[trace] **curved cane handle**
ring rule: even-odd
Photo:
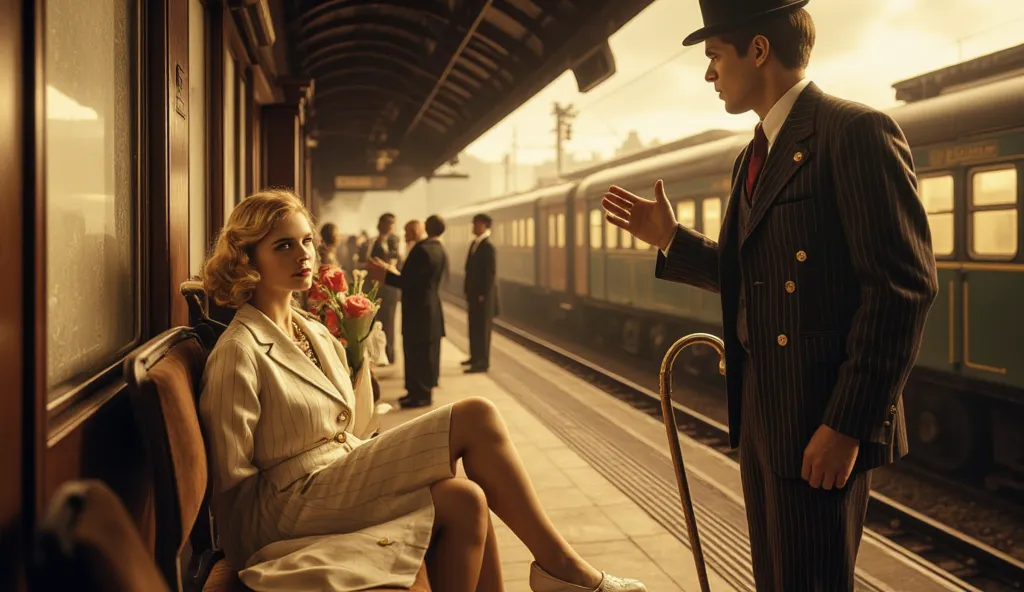
[[[699,536],[686,476],[684,463],[672,401],[672,370],[677,357],[686,348],[696,344],[708,345],[715,349],[719,356],[719,372],[725,375],[725,348],[722,340],[712,335],[703,333],[694,333],[677,340],[669,349],[663,359],[660,372],[660,389],[662,412],[674,465],[691,547],[702,592],[710,592],[705,562]]]

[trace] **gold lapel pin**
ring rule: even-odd
[[[793,156],[793,161],[798,163],[802,161],[804,157],[804,156],[803,152],[797,151]]]

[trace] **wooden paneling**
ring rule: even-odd
[[[0,0],[0,84],[0,271],[15,286],[0,291],[0,393],[0,475],[5,476],[0,482],[0,590],[24,590],[21,567],[25,560],[26,529],[32,524],[27,484],[35,482],[32,473],[34,460],[33,447],[24,444],[32,441],[32,379],[23,375],[32,327],[25,300],[34,285],[30,275],[33,249],[24,226],[26,209],[33,211],[33,158],[23,152],[25,137],[33,128],[26,125],[33,113],[30,103],[25,102],[26,90],[31,97],[31,81],[25,79],[26,63],[31,64],[31,53],[22,50],[31,38],[32,28],[23,29],[23,21],[32,22],[23,13],[22,0]]]
[[[208,226],[211,232],[211,244],[215,239],[224,224],[224,169],[223,165],[224,143],[223,135],[224,123],[224,48],[225,38],[224,31],[227,9],[218,3],[212,5],[208,10],[209,19],[208,28],[210,32],[208,43],[208,77],[207,81],[208,97],[207,120],[208,140],[207,153],[209,162],[207,195],[208,199]]]
[[[263,186],[268,187],[285,187],[295,191],[301,191],[300,176],[299,131],[298,108],[288,105],[263,106],[262,113],[262,168],[265,176]]]

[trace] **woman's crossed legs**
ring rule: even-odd
[[[453,469],[461,457],[468,479],[446,479],[430,486],[435,508],[435,540],[428,565],[434,589],[456,592],[503,592],[501,568],[493,526],[490,519],[490,508],[526,546],[543,569],[562,580],[593,589],[600,584],[603,575],[580,557],[557,531],[544,511],[522,462],[510,438],[505,424],[494,405],[486,399],[473,397],[455,403],[451,413],[450,446]]]

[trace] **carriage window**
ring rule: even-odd
[[[953,254],[954,248],[954,181],[952,175],[948,174],[942,176],[928,177],[920,179],[920,196],[927,215],[932,236],[934,254],[940,256]]]
[[[696,227],[696,223],[695,202],[692,200],[687,200],[677,203],[677,222],[691,229]]]
[[[716,241],[719,237],[721,226],[721,198],[715,197],[713,198],[705,198],[702,202],[702,233],[709,238]]]
[[[576,213],[575,236],[575,243],[578,248],[584,246],[584,233],[583,229],[584,223],[584,213],[581,211]]]
[[[553,248],[556,244],[556,222],[554,214],[548,214],[548,246]]]
[[[525,245],[529,248],[534,247],[534,242],[535,232],[534,221],[533,217],[526,218],[526,230]]]
[[[556,247],[561,248],[565,247],[565,213],[558,213],[556,217]]]
[[[511,229],[512,239],[512,246],[517,248],[520,244],[520,236],[519,232],[520,220],[513,220]]]
[[[138,79],[134,61],[137,35],[135,2],[127,0],[102,0],[90,3],[87,11],[75,0],[50,0],[44,4],[45,32],[45,123],[42,142],[45,147],[46,285],[47,298],[46,381],[51,402],[116,361],[140,337],[137,250],[138,225],[136,184],[138,159],[136,119]]]
[[[637,250],[647,250],[650,246],[649,244],[643,241],[636,237],[634,237],[634,248]]]
[[[236,158],[237,154],[236,145],[235,120],[236,110],[235,89],[236,91],[235,62],[229,50],[225,46],[223,58],[224,81],[223,92],[223,180],[224,184],[223,193],[224,221],[229,219],[230,214],[237,202],[237,183]]]
[[[602,225],[603,215],[600,209],[590,210],[590,248],[595,250],[601,248],[602,244]]]
[[[606,221],[606,248],[610,250],[619,248],[618,247],[619,228],[611,223]]]
[[[1018,222],[1017,199],[1017,171],[1012,167],[976,172],[971,175],[971,213],[970,228],[972,240],[972,254],[978,256],[1013,256],[1017,251]]]

